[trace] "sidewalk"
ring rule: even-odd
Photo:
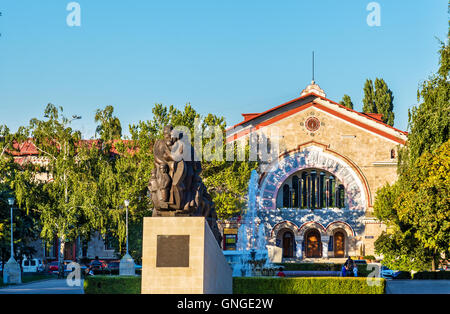
[[[386,294],[450,294],[450,280],[386,280]]]
[[[27,284],[15,285],[9,286],[4,288],[0,288],[0,294],[84,294],[83,285],[83,279],[81,282],[81,286],[79,287],[76,286],[72,287],[68,286],[65,279],[49,279],[51,280],[46,280],[28,283]]]

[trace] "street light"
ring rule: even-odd
[[[130,202],[127,199],[123,201],[126,208],[126,253],[122,258],[119,265],[119,275],[122,276],[135,275],[135,266],[133,258],[129,255],[128,234],[128,207]]]
[[[14,258],[13,235],[13,208],[15,201],[14,197],[8,197],[8,205],[10,205],[11,225],[11,256],[5,266],[4,264],[3,275],[3,284],[21,284],[21,270],[20,266]]]
[[[128,212],[129,200],[125,199],[127,200],[124,200],[124,202],[126,209],[126,252],[127,256],[129,254],[128,241]]]
[[[11,225],[11,258],[14,258],[13,240],[13,206],[15,201],[14,197],[9,197],[8,200],[8,204],[10,205],[10,209]]]

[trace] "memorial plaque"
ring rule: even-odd
[[[156,267],[189,267],[189,235],[157,235]]]

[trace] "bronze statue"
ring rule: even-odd
[[[183,133],[175,134],[173,127],[170,125],[166,125],[163,130],[164,138],[156,141],[153,149],[154,153],[155,166],[148,187],[154,207],[153,216],[201,216],[205,217],[220,246],[222,238],[216,223],[217,217],[212,199],[202,181],[200,174],[202,170],[200,161],[195,160],[195,153],[189,142],[189,139],[183,139]]]

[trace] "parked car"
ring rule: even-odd
[[[22,266],[23,272],[40,272],[44,271],[45,267],[43,261],[40,259],[24,259],[22,262]]]
[[[94,271],[102,271],[107,269],[107,265],[106,262],[102,260],[95,259],[91,261],[90,265]]]
[[[53,261],[48,264],[48,268],[50,273],[58,273],[59,266],[59,262],[57,261]]]
[[[380,275],[382,278],[389,279],[394,279],[396,271],[392,270],[387,267],[383,265],[381,267]]]

